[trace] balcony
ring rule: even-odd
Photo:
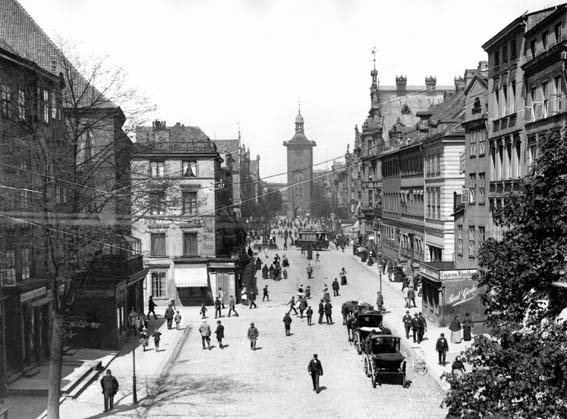
[[[134,154],[177,154],[200,153],[217,153],[216,145],[210,141],[191,141],[189,142],[158,142],[143,144],[134,143]]]

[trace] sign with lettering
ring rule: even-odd
[[[454,270],[440,271],[439,276],[441,280],[445,280],[466,279],[472,279],[473,274],[477,273],[477,269],[463,269],[461,270]]]
[[[46,287],[45,286],[21,294],[20,297],[20,302],[23,302],[31,300],[41,296],[45,295],[47,291]]]
[[[437,280],[439,279],[439,272],[436,270],[432,268],[426,267],[428,266],[421,265],[419,269],[421,273],[426,275]]]
[[[121,300],[121,299],[125,298],[126,294],[126,283],[127,282],[123,281],[116,286],[115,296],[117,300]]]
[[[113,298],[114,296],[114,290],[92,289],[81,290],[81,297],[90,298]]]
[[[460,289],[456,289],[448,291],[447,298],[447,304],[454,307],[465,303],[474,299],[478,295],[479,291],[478,285],[475,283],[469,287],[465,287]]]

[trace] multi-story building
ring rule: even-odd
[[[340,220],[348,220],[348,206],[349,204],[347,192],[347,171],[345,163],[334,161],[331,167],[332,176],[330,185],[331,189],[331,212]]]
[[[146,297],[152,295],[157,302],[173,299],[183,305],[198,305],[204,303],[211,303],[218,288],[222,288],[227,302],[231,294],[237,297],[240,285],[239,260],[244,251],[245,233],[234,221],[230,213],[231,207],[228,201],[231,183],[226,181],[228,172],[221,170],[221,158],[216,146],[200,128],[177,124],[168,128],[164,121],[155,121],[152,127],[138,127],[134,152],[131,163],[134,183],[132,189],[133,203],[136,209],[133,227],[134,236],[140,239],[145,261],[149,270],[146,280]]]
[[[467,83],[465,91],[465,115],[463,125],[465,132],[465,153],[461,160],[461,171],[464,171],[465,183],[463,191],[455,195],[455,268],[460,269],[478,269],[478,250],[487,237],[494,237],[492,217],[487,197],[490,162],[490,154],[487,144],[487,122],[488,98],[487,62],[480,62],[477,71]]]

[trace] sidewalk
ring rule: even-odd
[[[384,324],[396,334],[402,338],[401,344],[409,353],[412,358],[407,366],[412,369],[417,359],[422,359],[427,366],[428,372],[436,381],[444,391],[448,391],[451,387],[445,379],[441,379],[441,375],[446,372],[451,372],[451,366],[456,357],[469,348],[473,341],[467,342],[463,341],[459,344],[450,343],[450,330],[446,327],[439,327],[428,320],[426,333],[420,345],[414,342],[410,331],[410,340],[406,339],[405,329],[402,319],[408,309],[412,316],[422,310],[422,298],[416,296],[416,308],[407,309],[401,289],[403,282],[390,282],[386,275],[382,275],[382,288],[384,300],[384,305],[387,311],[384,317]],[[438,354],[435,347],[441,333],[444,333],[449,343],[449,350],[446,357],[446,366],[441,366],[438,362]],[[377,264],[368,267],[367,263],[362,263],[356,255],[350,256],[374,275],[378,276]],[[368,302],[375,305],[375,295],[373,300]]]
[[[60,406],[60,418],[71,419],[126,417],[139,416],[145,410],[144,403],[152,393],[160,376],[170,368],[172,361],[177,355],[190,330],[189,323],[190,314],[187,308],[178,306],[182,319],[179,330],[175,330],[175,322],[172,330],[167,330],[167,325],[163,318],[163,313],[159,313],[159,319],[150,321],[149,329],[150,333],[157,327],[161,333],[160,350],[156,351],[152,337],[145,353],[137,339],[133,342],[126,344],[107,367],[117,379],[120,387],[115,397],[115,407],[113,411],[105,413],[103,398],[99,381],[105,372],[103,371],[76,399],[64,398]],[[135,346],[135,353],[138,405],[133,405],[132,394],[133,389],[132,368],[133,359],[132,350]],[[45,412],[36,419],[47,417]]]

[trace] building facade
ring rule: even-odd
[[[299,110],[295,123],[295,135],[288,141],[284,141],[283,144],[287,149],[287,214],[288,218],[307,216],[311,215],[311,206],[313,183],[313,149],[316,145],[316,143],[307,139],[304,132],[304,119]]]

